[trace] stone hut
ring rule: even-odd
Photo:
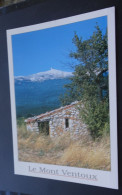
[[[47,136],[48,135],[50,135],[50,137],[55,137],[62,134],[64,132],[69,131],[71,135],[75,136],[84,134],[84,135],[88,134],[87,128],[86,126],[81,120],[79,116],[79,107],[81,106],[79,102],[78,101],[71,103],[71,104],[49,112],[44,113],[46,114],[41,114],[37,116],[31,118],[25,119],[27,130],[30,131],[40,132],[42,128],[44,128],[45,126]]]

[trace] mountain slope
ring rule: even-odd
[[[15,90],[16,108],[17,116],[24,116],[26,117],[38,115],[42,113],[56,109],[60,107],[61,105],[60,98],[66,91],[65,87],[63,86],[70,83],[70,80],[67,78],[63,78],[65,79],[58,79],[46,80],[43,82],[34,82],[22,80],[23,81],[16,81],[15,84]]]
[[[15,76],[15,81],[28,81],[37,82],[37,81],[39,82],[47,80],[60,79],[68,78],[69,77],[73,76],[72,72],[66,72],[54,69],[51,68],[51,70],[43,72],[41,72],[27,76]]]

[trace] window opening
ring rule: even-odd
[[[65,127],[68,128],[69,128],[69,119],[67,117],[65,120]]]

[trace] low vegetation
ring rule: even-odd
[[[30,162],[40,163],[51,164],[69,166],[86,168],[104,170],[110,170],[110,143],[109,136],[105,136],[100,139],[93,140],[91,137],[81,136],[77,139],[73,140],[70,136],[69,132],[67,132],[58,137],[54,138],[50,138],[49,136],[32,132],[28,132],[25,127],[23,123],[20,124],[18,128],[18,139],[19,157],[19,161]]]

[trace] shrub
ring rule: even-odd
[[[84,100],[84,105],[80,110],[80,115],[85,123],[86,123],[88,127],[93,138],[101,137],[104,134],[109,132],[109,117],[108,100],[106,99],[103,101],[98,102],[95,97],[92,101],[88,101],[88,98],[86,102]]]

